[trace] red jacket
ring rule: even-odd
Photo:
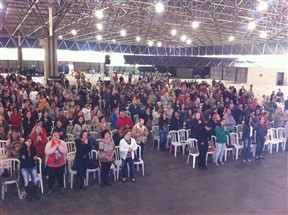
[[[129,129],[132,129],[133,127],[134,126],[132,121],[130,117],[126,116],[125,117],[121,118],[123,117],[119,117],[117,120],[116,125],[117,130],[119,127],[123,127],[125,130],[126,128],[127,123],[129,125]]]
[[[22,115],[20,113],[16,115],[13,113],[10,115],[11,127],[13,129],[18,129],[22,127]]]
[[[39,141],[38,142],[37,137],[35,133],[31,133],[30,136],[31,139],[33,144],[36,149],[37,156],[41,157],[45,155],[45,147],[48,141],[48,140],[46,136],[44,133],[41,133],[41,140]]]

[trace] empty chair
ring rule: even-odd
[[[7,140],[0,140],[0,148],[5,148],[5,147]]]
[[[119,146],[115,146],[114,160],[115,170],[117,174],[117,180],[119,180],[119,174],[122,164],[122,160],[120,155]]]
[[[233,160],[234,146],[235,145],[232,145],[228,135],[226,135],[226,145],[224,149],[224,158],[226,163],[227,159],[227,156],[230,151],[232,154],[232,158]]]
[[[177,148],[180,147],[182,147],[182,143],[179,142],[178,131],[172,130],[174,131],[170,131],[169,134],[171,142],[171,144],[169,152],[172,153],[172,146],[174,146],[174,156],[176,157],[177,152]]]
[[[242,146],[239,142],[239,137],[237,133],[230,133],[230,141],[231,145],[233,145],[235,150],[236,160],[237,160],[241,150],[243,149],[243,144]]]
[[[75,137],[74,134],[67,134],[67,140],[71,142],[74,142],[75,141]]]
[[[135,150],[135,154],[137,158],[138,156],[138,159],[134,161],[134,165],[136,165],[137,169],[137,171],[139,171],[139,167],[141,164],[142,172],[143,177],[144,175],[144,161],[141,156],[141,146],[139,145],[137,145],[137,150]]]
[[[70,188],[73,189],[73,180],[75,175],[77,175],[77,171],[75,167],[74,163],[76,152],[74,151],[67,153],[66,163],[67,161],[68,171],[70,184]]]
[[[286,143],[287,139],[285,131],[285,128],[279,127],[277,130],[279,143],[282,144],[282,151],[285,151],[286,147]]]
[[[159,126],[152,126],[152,133],[154,141],[157,141],[157,148],[159,152],[160,149],[160,141],[159,130]]]
[[[37,160],[37,166],[38,164],[37,173],[37,182],[41,190],[41,193],[44,194],[43,184],[42,171],[42,162],[41,158],[38,157]]]
[[[235,133],[237,134],[239,139],[242,139],[243,127],[244,125],[243,124],[239,124],[235,126]]]
[[[265,143],[266,142],[267,142],[270,153],[271,155],[272,153],[273,147],[275,144],[276,150],[276,152],[278,152],[279,146],[279,140],[277,138],[277,129],[273,128],[269,128],[267,134]]]
[[[189,137],[189,130],[185,129],[182,129],[178,130],[178,133],[179,141],[182,145],[183,157],[185,154],[185,150],[187,145],[188,145],[187,141]]]
[[[211,134],[211,139],[209,143],[208,150],[206,156],[206,166],[208,162],[208,156],[211,155],[212,155],[212,158],[214,162],[214,158],[216,150],[216,136],[212,135]]]
[[[16,185],[19,197],[20,195],[19,185],[20,167],[20,162],[18,159],[12,158],[7,158],[9,159],[4,159],[0,161],[0,171],[2,175],[1,185],[2,191],[2,200],[4,200],[5,191],[6,193],[7,191],[7,185],[16,184]],[[2,176],[4,175],[6,171],[7,176],[6,178]],[[3,180],[4,179],[6,180]]]
[[[199,156],[199,151],[197,145],[197,139],[194,139],[192,138],[187,140],[188,148],[188,152],[187,165],[189,162],[190,156],[194,157],[193,158],[193,168],[195,168],[196,161],[196,157]]]

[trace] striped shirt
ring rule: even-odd
[[[112,138],[111,141],[108,143],[104,142],[104,140],[99,141],[99,158],[100,162],[111,162],[113,160],[114,146],[114,142]]]

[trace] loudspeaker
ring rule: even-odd
[[[110,57],[111,56],[107,55],[105,57],[105,64],[110,64]]]

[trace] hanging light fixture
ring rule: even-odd
[[[127,36],[126,35],[126,29],[125,31],[124,29],[120,31],[120,35],[123,37]]]
[[[99,31],[103,30],[103,25],[100,23],[99,22],[96,26],[98,30],[101,30]]]
[[[98,10],[95,12],[95,16],[99,19],[101,19],[105,16],[104,15],[102,10]]]
[[[156,2],[155,9],[155,11],[158,13],[163,13],[165,9],[164,5],[160,0],[157,4]]]
[[[231,42],[235,40],[235,38],[232,34],[229,38],[230,43]]]
[[[177,30],[176,29],[172,29],[171,31],[171,35],[174,36],[177,34]]]
[[[193,21],[192,24],[192,28],[195,29],[199,27],[199,22],[195,21]]]

